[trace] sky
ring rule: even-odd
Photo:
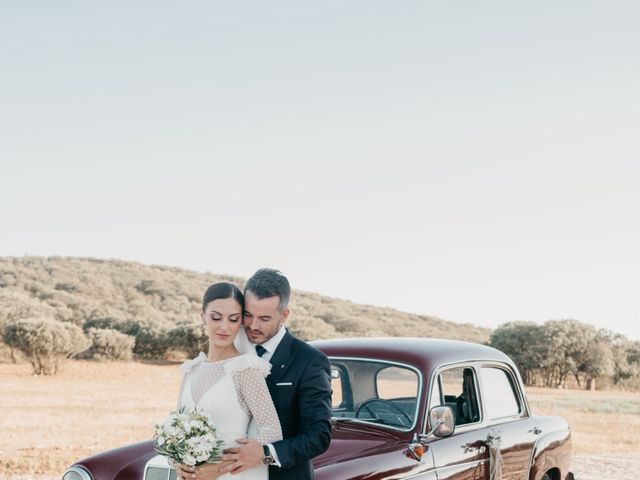
[[[447,2],[303,1],[156,1],[98,2],[5,1],[0,11],[0,256],[45,255],[84,256],[122,259],[247,277],[265,265],[283,270],[296,289],[493,328],[514,320],[575,319],[640,340],[640,214],[640,145],[640,60],[639,3],[630,1]]]

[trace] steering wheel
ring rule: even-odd
[[[403,421],[403,426],[408,426],[412,425],[413,421],[409,415],[401,408],[393,402],[384,399],[376,398],[370,398],[365,400],[359,404],[355,411],[354,417],[359,419],[359,413],[364,409],[375,419],[379,419],[374,410],[370,406],[371,404],[378,403],[382,404],[384,406],[391,407],[391,409],[397,411],[409,422],[405,425]]]

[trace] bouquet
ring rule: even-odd
[[[163,424],[156,424],[156,431],[154,437],[156,441],[155,450],[160,454],[169,458],[170,462],[193,466],[207,462],[212,463],[219,461],[221,454],[223,441],[217,438],[216,431],[207,415],[194,409],[183,407],[177,411],[172,412]]]

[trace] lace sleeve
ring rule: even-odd
[[[272,443],[282,439],[282,431],[278,416],[267,386],[263,372],[256,368],[248,368],[235,373],[238,389],[243,401],[246,405],[254,420],[258,429],[255,439],[264,444]]]
[[[181,404],[183,394],[185,386],[186,380],[187,375],[185,373],[182,377],[181,385],[179,391],[177,402],[176,410],[180,409],[182,405]]]

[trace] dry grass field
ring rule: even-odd
[[[180,377],[176,364],[106,363],[76,361],[68,363],[63,373],[53,377],[34,377],[28,364],[0,364],[0,479],[22,480],[59,478],[60,473],[74,460],[107,449],[151,438],[154,422],[162,420],[175,406]],[[570,421],[574,434],[574,448],[578,461],[577,470],[585,473],[578,476],[579,480],[589,480],[588,470],[594,470],[594,478],[624,478],[614,470],[606,470],[606,461],[616,464],[632,461],[632,476],[638,471],[640,452],[640,394],[614,391],[596,392],[541,389],[529,388],[527,394],[535,413],[562,415]]]
[[[137,363],[96,363],[85,361],[74,361],[67,364],[63,373],[53,377],[36,377],[31,374],[31,367],[26,364],[12,365],[0,363],[0,386],[0,476],[12,477],[17,475],[50,476],[62,473],[70,462],[103,450],[151,438],[154,422],[161,421],[175,407],[180,378],[176,365],[160,365]]]
[[[572,469],[578,480],[628,479],[637,478],[640,470],[640,392],[607,391],[559,390],[544,388],[527,388],[527,396],[534,413],[562,416],[568,420],[572,429],[574,453]]]
[[[640,454],[640,392],[608,391],[559,390],[544,388],[527,388],[527,395],[534,413],[539,414],[558,415],[568,420],[572,428],[574,452],[578,454],[596,454],[607,453],[618,454],[635,453]]]

